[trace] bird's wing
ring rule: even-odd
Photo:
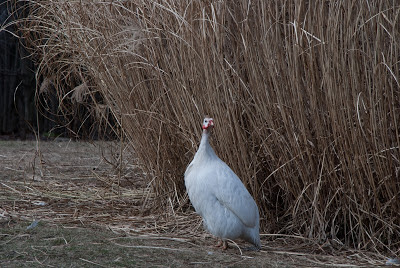
[[[219,202],[228,209],[236,215],[243,223],[245,225],[249,227],[255,227],[258,223],[259,217],[258,212],[258,208],[254,200],[243,184],[235,173],[221,160],[222,164],[215,170],[216,180],[218,186],[214,188],[214,194]]]

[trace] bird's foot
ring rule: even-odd
[[[228,244],[227,241],[223,241],[222,244],[222,250],[226,250],[228,248]]]
[[[226,250],[228,248],[228,244],[227,241],[225,241],[221,239],[219,239],[217,244],[214,246],[218,248],[220,247],[223,249],[221,250]]]

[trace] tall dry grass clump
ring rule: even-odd
[[[260,207],[264,230],[272,232],[288,232],[323,241],[333,240],[357,247],[393,250],[400,246],[399,118],[400,114],[400,5],[395,1],[368,1],[350,0],[328,1],[207,1],[147,0],[125,1],[47,1],[30,1],[30,16],[24,25],[25,36],[39,61],[40,73],[61,82],[74,78],[87,85],[87,96],[100,92],[109,110],[118,121],[149,177],[149,183],[162,201],[181,202],[184,194],[183,173],[196,150],[200,137],[200,124],[204,114],[213,116],[216,124],[213,145],[219,155],[241,177]],[[57,90],[64,99],[73,94],[60,85]]]

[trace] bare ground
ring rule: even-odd
[[[331,243],[320,245],[309,239],[292,235],[262,234],[262,250],[258,252],[242,251],[246,244],[238,242],[225,251],[213,247],[215,239],[202,230],[201,220],[190,207],[172,208],[161,213],[156,208],[152,207],[154,198],[164,198],[152,194],[142,172],[135,163],[134,155],[124,147],[110,142],[87,143],[60,140],[51,142],[21,141],[0,141],[0,267],[186,267],[190,266],[213,267],[377,267],[385,263],[385,256],[375,253],[350,250],[339,244]]]

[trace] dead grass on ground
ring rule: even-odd
[[[189,207],[171,208],[167,213],[153,214],[154,196],[151,192],[142,170],[135,163],[134,156],[125,147],[121,150],[120,144],[95,142],[95,144],[65,141],[59,142],[41,142],[38,148],[36,142],[0,141],[1,170],[0,179],[0,220],[3,227],[22,220],[28,222],[38,221],[73,228],[91,228],[95,226],[113,231],[117,238],[109,240],[117,246],[132,250],[147,249],[156,251],[179,251],[190,255],[208,248],[215,243],[214,238],[202,230],[201,219]],[[233,244],[224,259],[226,265],[238,263],[258,265],[273,260],[277,267],[285,267],[298,264],[306,266],[364,267],[383,264],[385,256],[370,252],[351,250],[339,243],[319,245],[316,240],[294,235],[282,235],[262,233],[262,251],[255,253],[244,252]],[[133,241],[136,240],[152,242],[139,245]],[[245,247],[244,243],[238,242],[238,246]],[[206,253],[203,264],[208,262]],[[12,237],[8,234],[6,242]],[[113,163],[120,163],[117,167]]]

